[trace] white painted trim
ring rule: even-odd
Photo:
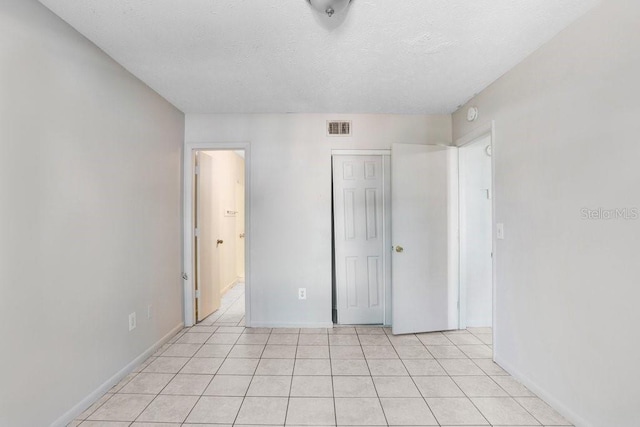
[[[452,302],[457,308],[457,316],[455,316],[455,323],[460,330],[460,262],[460,243],[459,236],[460,224],[459,217],[460,213],[459,184],[459,147],[447,147],[447,171],[448,191],[447,216],[449,220],[448,231],[448,261],[447,259],[448,280],[447,289],[456,288],[458,294],[450,296],[448,306],[451,307]],[[452,324],[453,316],[449,315],[449,324]]]
[[[494,122],[492,121],[473,130],[461,137],[455,140],[454,145],[460,147],[471,143],[485,136],[491,135],[492,139],[494,135]]]
[[[391,149],[333,149],[331,153],[333,157],[333,155],[372,155],[391,156]]]
[[[252,238],[251,231],[251,155],[249,142],[191,142],[184,145],[183,183],[183,217],[184,221],[183,234],[184,239],[183,250],[183,271],[189,276],[184,282],[184,323],[187,327],[195,325],[193,266],[193,226],[192,222],[193,200],[193,151],[244,150],[245,154],[245,308],[245,323],[248,328],[254,326],[251,322],[251,242]]]
[[[185,325],[181,322],[154,344],[150,347],[88,395],[52,423],[49,427],[64,427],[74,420],[77,416],[81,414],[130,373],[143,362],[156,352],[159,348],[167,342],[181,330]]]
[[[492,216],[492,248],[493,258],[492,275],[493,279],[492,294],[492,349],[495,353],[496,344],[498,340],[496,338],[496,331],[499,327],[496,321],[496,315],[498,306],[497,301],[497,270],[496,268],[498,256],[497,252],[496,223],[496,193],[495,189],[496,165],[495,159],[496,153],[496,138],[495,125],[494,121],[491,120],[490,129],[492,153],[491,158],[491,170]]]
[[[551,393],[537,385],[533,380],[523,374],[501,358],[498,354],[494,354],[494,358],[495,362],[532,392],[544,401],[574,425],[582,427],[597,427],[593,424],[586,420],[569,408],[559,400]]]
[[[298,323],[268,322],[255,322],[251,327],[260,328],[333,328],[334,325],[333,322],[327,322],[305,323]]]
[[[454,144],[458,147],[462,147],[486,136],[490,136],[492,149],[491,164],[492,223],[492,251],[493,255],[492,264],[492,334],[492,349],[496,349],[496,331],[499,327],[496,322],[497,302],[496,291],[497,287],[496,272],[496,266],[498,257],[497,250],[497,241],[495,233],[496,225],[496,201],[495,182],[496,168],[495,164],[496,146],[496,141],[495,122],[491,121],[475,129],[463,136],[455,140]],[[464,327],[461,322],[460,328]],[[466,317],[464,326],[466,327]],[[459,304],[462,308],[463,303]],[[493,350],[494,354],[495,361],[495,350]]]
[[[383,247],[383,275],[384,279],[383,294],[383,310],[384,314],[383,321],[383,326],[391,326],[392,312],[392,307],[391,300],[392,296],[391,277],[391,194],[391,157],[389,152],[389,155],[383,155]]]
[[[459,199],[459,228],[458,232],[459,258],[459,311],[459,329],[467,329],[467,291],[465,269],[467,255],[466,250],[466,245],[463,244],[466,233],[465,221],[466,217],[466,188],[461,184],[465,182],[465,170],[464,153],[460,152],[458,157],[459,191],[458,195]],[[458,148],[460,151],[470,144]]]
[[[223,295],[230,289],[238,283],[240,282],[240,278],[236,278],[228,284],[221,290],[220,294]]]

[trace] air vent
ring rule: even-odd
[[[327,136],[351,136],[351,121],[327,121]]]

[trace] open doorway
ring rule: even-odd
[[[460,328],[489,328],[493,326],[493,254],[492,173],[492,138],[490,133],[472,140],[459,148],[460,194]]]
[[[393,153],[333,152],[333,268],[334,322],[338,324],[391,324],[393,334],[454,330],[468,327],[490,328],[492,324],[492,233],[490,136],[466,145],[458,153],[458,147],[443,145],[393,144]],[[460,244],[465,248],[464,256],[460,256]],[[393,271],[389,257],[393,253]],[[480,331],[490,333],[489,328]]]
[[[407,334],[458,329],[458,247],[457,238],[458,216],[458,169],[457,148],[449,146],[413,144],[392,144],[392,150],[333,150],[334,287],[336,324],[375,325],[383,324],[390,327],[391,334]]]
[[[186,151],[185,170],[185,325],[189,326],[195,323],[237,325],[245,325],[245,283],[248,275],[246,271],[247,262],[246,221],[247,167],[246,163],[247,151],[244,147],[210,148],[203,146]]]
[[[495,265],[496,261],[494,225],[495,221],[494,198],[494,137],[493,122],[457,140],[455,144],[459,147],[460,187],[460,328],[468,330],[483,344],[487,346],[483,351],[486,357],[492,357],[495,333]]]
[[[194,177],[195,184],[194,205],[194,266],[195,312],[196,322],[200,322],[219,311],[223,297],[230,289],[239,284],[244,285],[244,151],[219,150],[213,151],[199,150],[194,153],[195,170]],[[242,320],[236,316],[244,316],[242,312],[229,315],[230,323]]]

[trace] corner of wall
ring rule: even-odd
[[[151,346],[93,391],[52,423],[50,427],[64,427],[74,420],[77,416],[81,414],[116,385],[124,378],[131,373],[142,363],[156,352],[160,348],[174,337],[185,325],[181,322],[159,340]]]

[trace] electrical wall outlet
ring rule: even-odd
[[[150,303],[147,308],[147,319],[151,319],[152,317],[152,313],[153,315],[152,310],[153,307]]]
[[[136,328],[136,313],[134,312],[130,314],[129,315],[129,331],[131,331]]]
[[[299,288],[298,291],[298,296],[299,300],[306,300],[307,296],[306,288]]]

